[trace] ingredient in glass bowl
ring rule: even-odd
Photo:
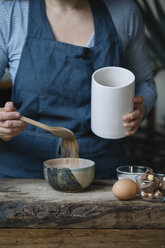
[[[164,175],[158,174],[156,174],[149,170],[148,170],[143,174],[141,175],[140,180],[140,184],[138,181],[139,186],[139,188],[138,186],[141,196],[150,199],[156,199],[163,198],[163,197],[165,194],[165,184]]]

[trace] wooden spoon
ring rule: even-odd
[[[19,119],[25,122],[38,127],[48,131],[54,135],[60,137],[64,139],[68,139],[71,140],[75,139],[75,137],[74,133],[70,130],[66,128],[60,127],[55,127],[49,126],[34,120],[24,116],[20,116]],[[4,108],[0,108],[0,112],[1,111],[5,112],[5,109]]]

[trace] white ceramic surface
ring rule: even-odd
[[[92,78],[91,103],[91,128],[94,133],[98,136],[105,138],[112,139],[116,139],[125,137],[125,133],[128,129],[124,128],[123,124],[122,115],[129,113],[133,110],[133,104],[132,100],[134,96],[135,88],[135,78],[134,74],[130,71],[124,68],[118,67],[106,67],[98,70],[93,73]]]

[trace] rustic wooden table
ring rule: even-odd
[[[115,198],[111,191],[114,181],[96,181],[86,190],[80,193],[65,193],[56,191],[47,184],[45,180],[31,179],[14,179],[9,180],[0,180],[0,248],[14,247],[37,248],[49,247],[56,248],[75,248],[79,247],[90,248],[118,248],[122,247],[133,248],[140,247],[161,248],[165,247],[165,203],[151,203],[143,201],[137,197],[129,201],[120,201]]]

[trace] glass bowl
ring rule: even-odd
[[[162,188],[162,181],[164,177],[165,179],[165,174],[156,174],[154,175],[154,179],[153,181],[145,180],[141,178],[141,175],[136,176],[136,183],[138,188],[138,192],[141,199],[145,201],[158,203],[163,202],[165,201],[165,180],[163,181],[164,187],[163,191]],[[149,189],[143,188],[146,187],[145,184],[148,185],[146,184],[151,185],[147,188]],[[152,183],[155,186],[151,186]]]
[[[147,169],[151,170],[152,171],[153,171],[152,168],[147,167],[143,166],[133,165],[124,165],[126,166],[121,166],[116,169],[118,179],[120,180],[121,179],[126,178],[133,179],[131,180],[136,181],[136,176],[140,175],[146,172]]]

